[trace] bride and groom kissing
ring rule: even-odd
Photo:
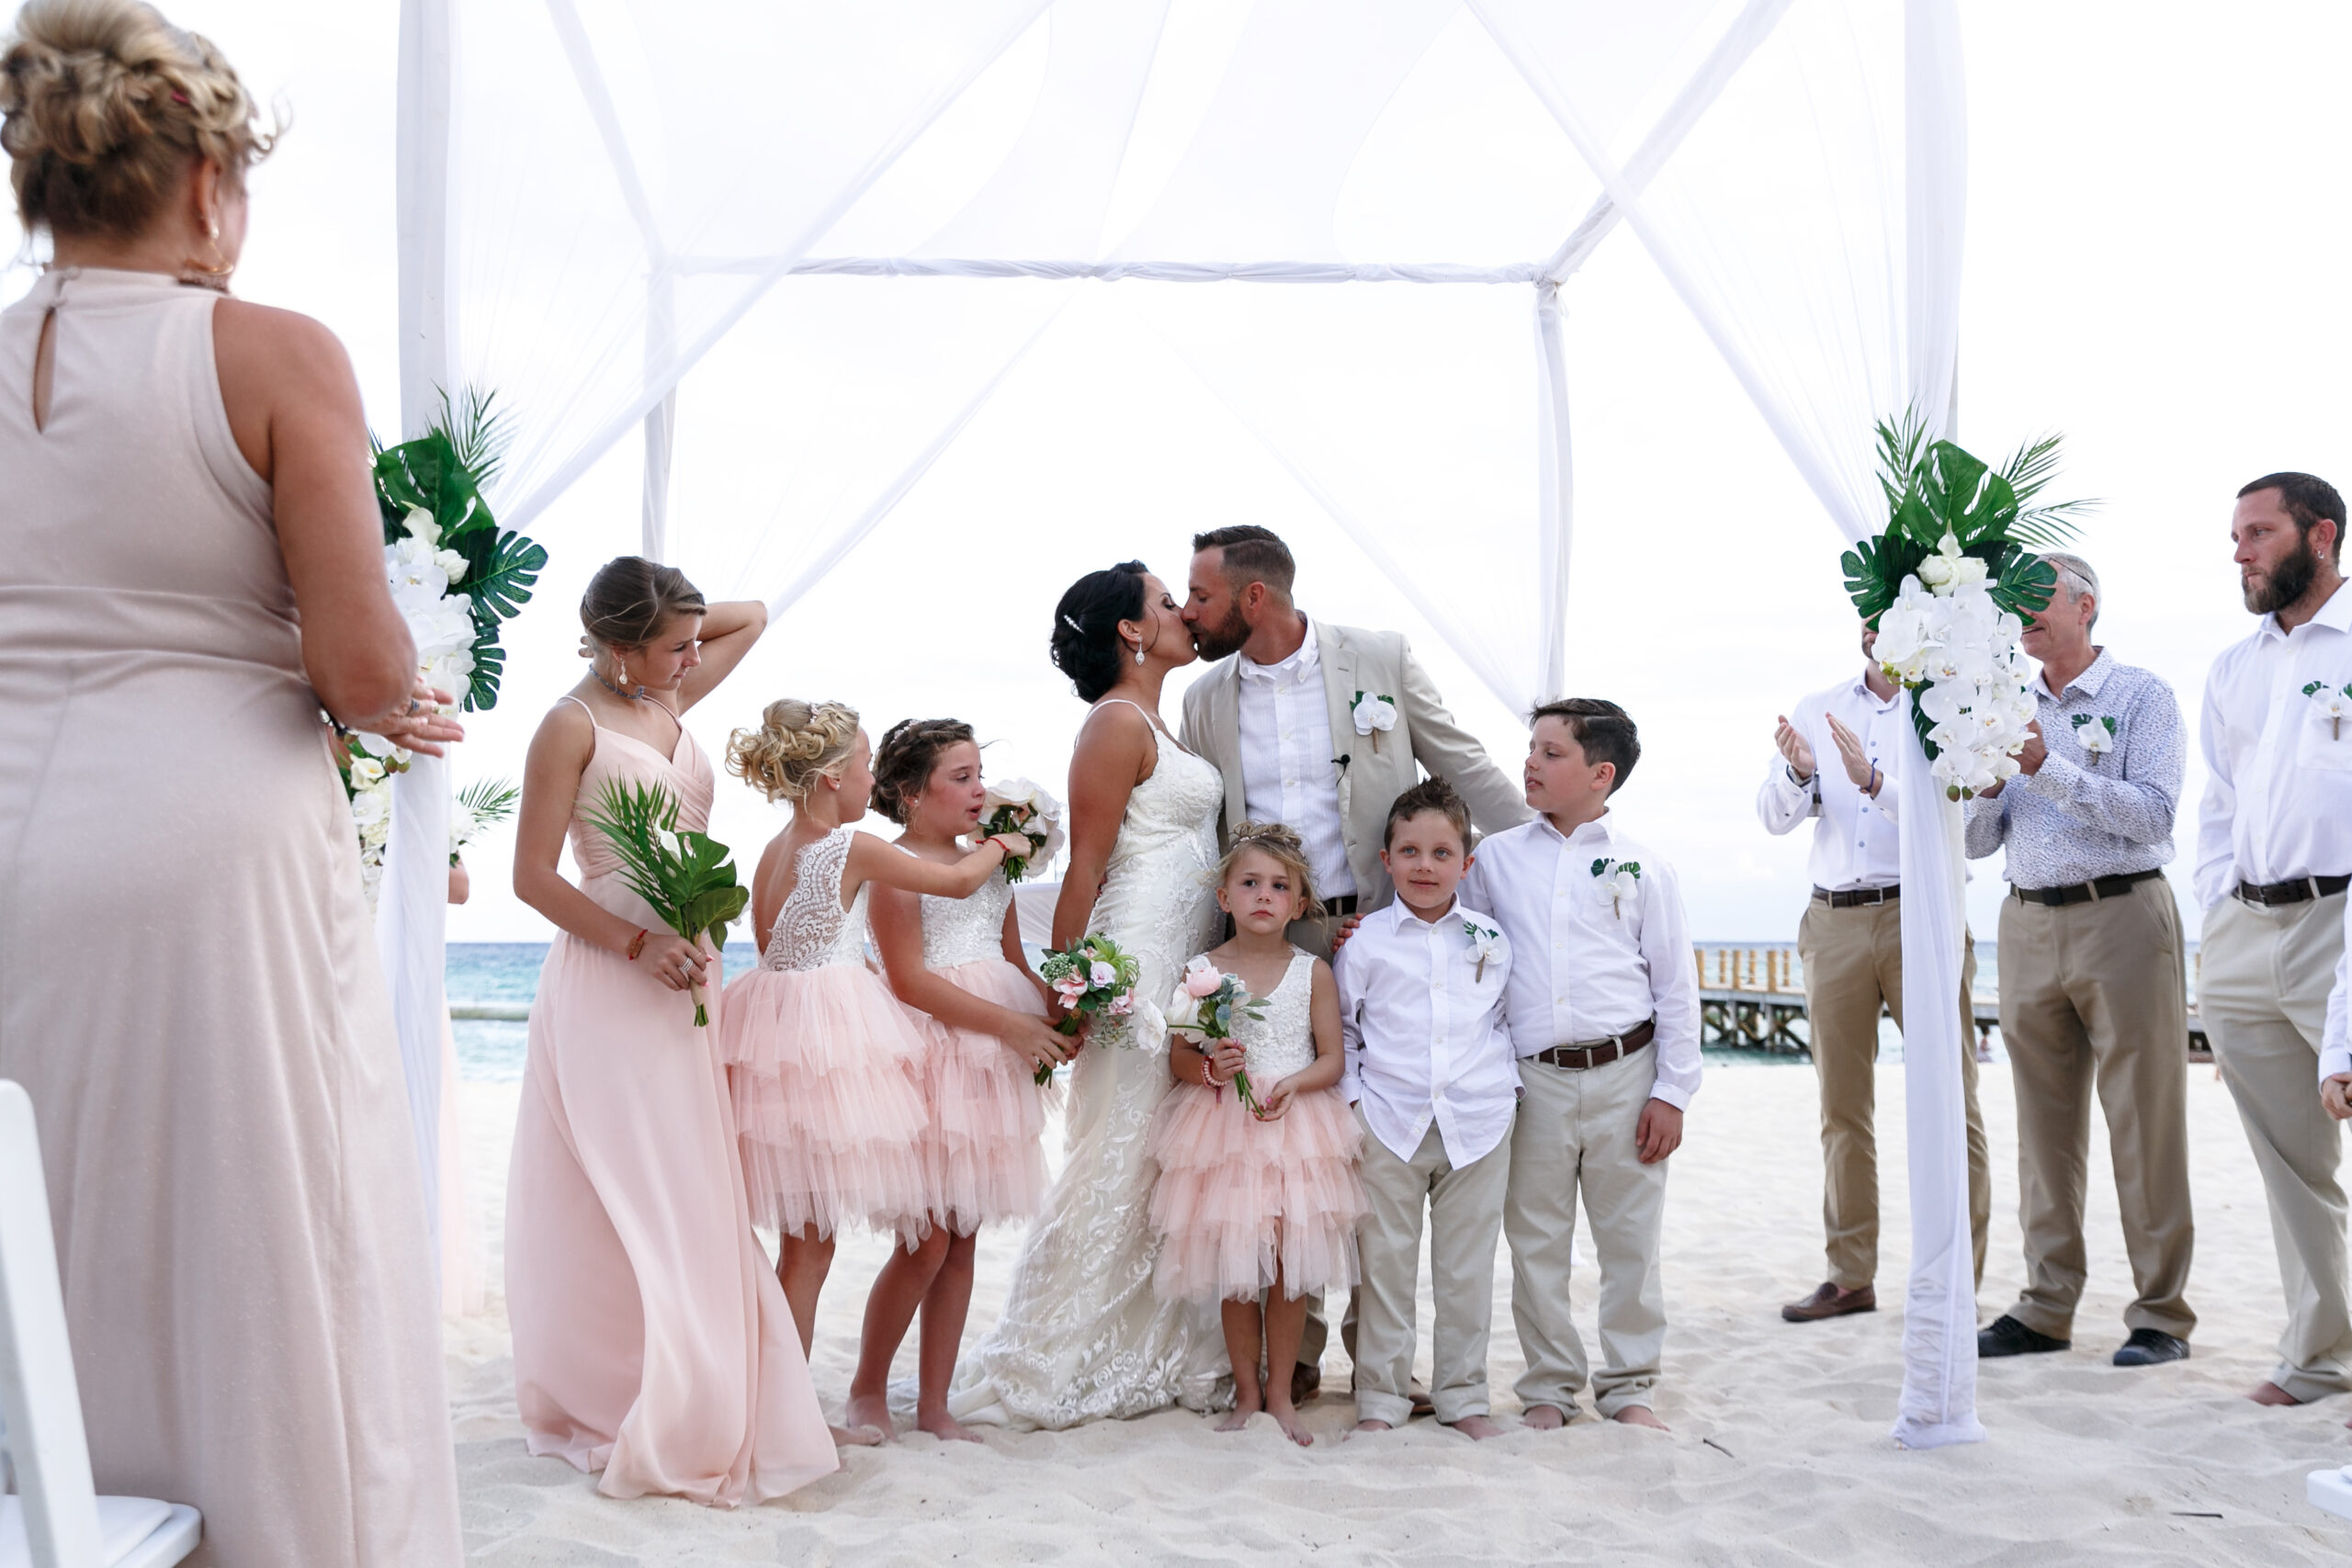
[[[1238,525],[1197,535],[1182,601],[1137,561],[1091,573],[1057,604],[1050,655],[1091,709],[1079,734],[1070,771],[1069,860],[1052,922],[1057,949],[1099,931],[1138,958],[1138,999],[1169,998],[1187,958],[1217,944],[1222,919],[1210,884],[1225,841],[1245,822],[1286,824],[1303,841],[1321,914],[1291,926],[1290,942],[1324,958],[1345,923],[1387,904],[1394,895],[1381,855],[1392,802],[1427,774],[1451,783],[1480,832],[1501,831],[1531,818],[1523,792],[1452,717],[1401,634],[1339,626],[1306,616],[1292,601],[1296,564],[1280,537],[1261,527]],[[958,1418],[1050,1428],[1176,1404],[1204,1410],[1221,1402],[1228,1369],[1216,1310],[1156,1295],[1146,1134],[1170,1080],[1164,1017],[1148,1005],[1095,1030],[1096,1049],[1080,1051],[1072,1068],[1066,1165],[1023,1245],[1001,1316],[962,1364],[953,1407]],[[1159,716],[1166,676],[1200,658],[1220,661],[1184,693],[1181,729],[1171,735]],[[1327,1330],[1314,1313],[1301,1342],[1296,1395],[1314,1389]]]

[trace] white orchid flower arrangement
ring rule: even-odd
[[[1887,528],[1842,558],[1848,590],[1861,615],[1877,630],[1872,654],[1889,677],[1911,691],[1914,723],[1935,776],[1951,800],[1966,799],[2014,777],[2038,707],[2030,689],[2031,671],[2019,648],[2024,615],[2044,608],[2056,589],[2056,570],[2036,553],[2066,541],[2086,502],[2027,506],[2054,474],[2059,443],[2055,436],[2028,444],[1996,470],[1950,442],[1929,441],[1917,417],[1879,426],[1883,487],[1892,513]]]
[[[1351,716],[1357,734],[1370,737],[1375,752],[1379,751],[1381,733],[1394,730],[1397,717],[1397,710],[1393,695],[1355,691],[1351,706]]]
[[[1642,871],[1639,863],[1603,857],[1592,861],[1591,869],[1597,899],[1611,908],[1614,918],[1622,920],[1624,904],[1639,899]]]
[[[2118,733],[2118,720],[2108,716],[2076,715],[2072,717],[2076,741],[2085,753],[2094,759],[2113,752]]]
[[[2313,681],[2301,688],[2303,694],[2314,703],[2320,715],[2330,721],[2332,739],[2340,739],[2342,736],[2341,725],[2346,716],[2352,716],[2352,682],[2331,690],[2324,681]]]
[[[1483,924],[1475,919],[1465,916],[1462,923],[1470,952],[1475,957],[1474,983],[1482,982],[1486,964],[1498,953],[1501,940],[1500,929],[1491,924]]]

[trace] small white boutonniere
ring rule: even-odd
[[[1371,737],[1375,753],[1379,749],[1379,732],[1392,730],[1397,721],[1394,697],[1384,694],[1373,694],[1359,690],[1354,694],[1351,711],[1355,730],[1358,734]]]
[[[2342,739],[2341,726],[2345,717],[2352,715],[2352,682],[2331,691],[2324,682],[2315,681],[2302,687],[2303,694],[2317,705],[2322,715],[2331,720],[2331,739]]]
[[[2113,752],[2118,728],[2117,720],[2111,716],[2085,715],[2075,715],[2073,718],[2076,741],[2086,754],[2093,758]]]
[[[1477,959],[1473,981],[1483,981],[1484,965],[1496,953],[1500,939],[1499,929],[1490,926],[1483,926],[1476,920],[1465,917],[1462,923],[1469,947]]]
[[[1600,900],[1611,905],[1613,916],[1622,920],[1622,903],[1638,898],[1641,868],[1638,863],[1617,861],[1605,856],[1592,862],[1591,873],[1595,880],[1596,894]]]

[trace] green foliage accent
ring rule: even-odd
[[[679,935],[691,942],[707,934],[715,945],[723,943],[726,927],[740,916],[750,897],[750,888],[739,885],[729,847],[698,831],[677,828],[678,804],[662,785],[608,780],[598,794],[595,812],[586,819],[605,835],[621,863],[622,879]]]
[[[469,597],[475,635],[471,649],[474,666],[462,705],[469,711],[490,710],[498,699],[504,661],[499,625],[522,612],[548,558],[544,548],[521,534],[499,528],[482,493],[497,475],[513,435],[509,413],[495,407],[493,393],[469,387],[455,402],[444,389],[438,414],[423,436],[388,448],[374,442],[372,464],[386,545],[397,544],[406,534],[408,514],[418,508],[431,513],[440,532],[439,545],[464,557],[468,567],[454,589]]]
[[[458,804],[468,811],[476,822],[485,826],[502,823],[511,818],[520,797],[520,787],[504,778],[478,780],[461,789],[457,797]]]

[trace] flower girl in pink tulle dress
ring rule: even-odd
[[[1339,1092],[1342,1046],[1337,987],[1329,964],[1289,944],[1284,929],[1314,908],[1304,846],[1287,827],[1243,824],[1220,868],[1217,897],[1236,924],[1232,940],[1191,962],[1170,1005],[1171,1089],[1154,1118],[1147,1146],[1160,1168],[1151,1199],[1151,1219],[1162,1237],[1153,1283],[1162,1297],[1219,1302],[1238,1406],[1217,1429],[1237,1430],[1262,1408],[1301,1446],[1312,1443],[1291,1402],[1290,1390],[1308,1295],[1358,1282],[1356,1226],[1366,1207],[1357,1167],[1362,1132]],[[1230,1010],[1229,1039],[1209,1039],[1199,1016],[1229,976],[1248,996]]]
[[[1044,1105],[1034,1070],[1064,1061],[1073,1043],[1045,1021],[1048,994],[1023,957],[1010,880],[999,874],[962,899],[880,886],[872,897],[874,941],[892,988],[915,1016],[927,1039],[922,1078],[929,1122],[923,1152],[930,1230],[887,1263],[868,1299],[859,1363],[847,1403],[849,1421],[891,1432],[886,1393],[893,1359],[920,1306],[918,1428],[946,1439],[971,1437],[947,1412],[946,1399],[971,1296],[976,1232],[983,1224],[1034,1215],[1045,1190]],[[962,860],[959,839],[976,829],[987,803],[979,750],[970,726],[953,719],[903,721],[888,731],[875,758],[875,807],[907,829],[897,845],[915,857],[944,867]]]
[[[929,1229],[930,1184],[923,1153],[930,1123],[922,1080],[928,1040],[867,957],[867,908],[874,886],[957,898],[975,892],[1026,839],[992,839],[947,863],[916,857],[848,826],[865,814],[873,784],[869,743],[852,708],[786,698],[768,705],[759,728],[733,732],[727,766],[772,800],[792,801],[792,823],[765,848],[753,879],[753,927],[763,950],[760,964],[729,984],[720,1013],[722,1052],[729,1066],[753,1220],[781,1233],[778,1273],[806,1349],[811,1342],[818,1298],[831,1265],[837,1228],[854,1221],[913,1238]]]

